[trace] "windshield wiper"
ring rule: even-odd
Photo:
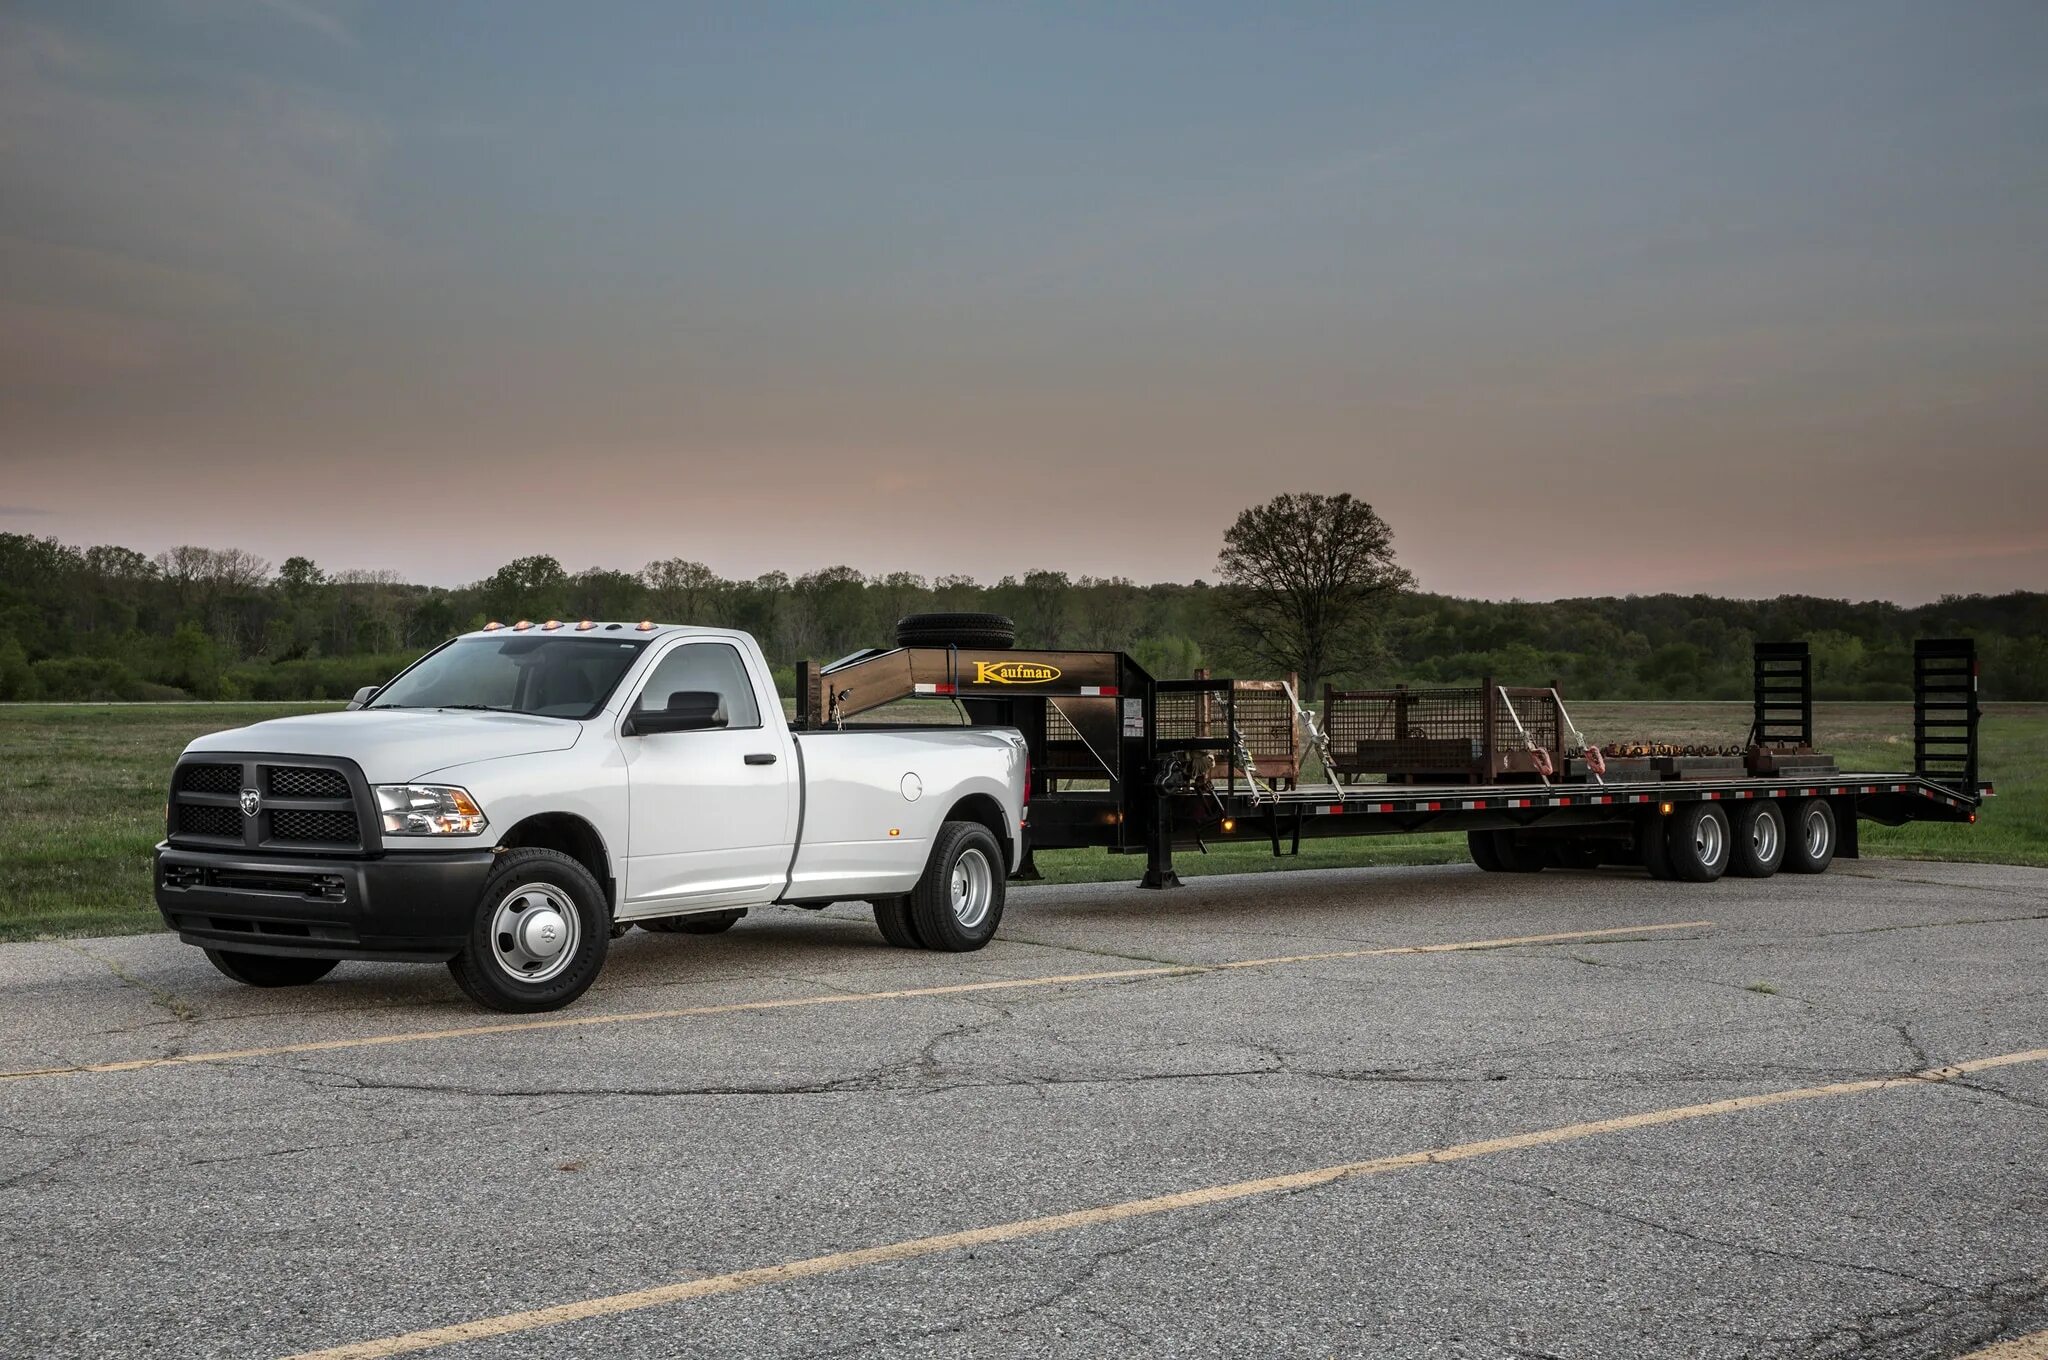
[[[497,706],[485,704],[444,704],[435,706],[442,710],[486,711],[504,713],[515,713],[520,711],[508,706]]]
[[[408,708],[412,706],[391,703],[381,703],[365,706],[371,710],[398,709]]]

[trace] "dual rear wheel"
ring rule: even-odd
[[[983,824],[966,821],[949,821],[942,826],[922,877],[908,895],[876,899],[872,903],[878,928],[891,946],[951,952],[969,952],[983,947],[995,933],[1005,905],[1006,865],[1000,842]]]

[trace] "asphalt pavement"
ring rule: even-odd
[[[269,992],[237,987],[167,936],[0,945],[0,1354],[30,1356],[776,1356],[1274,1355],[1947,1357],[2048,1326],[2048,871],[1862,860],[1817,877],[1687,886],[1620,871],[1489,876],[1463,866],[1202,878],[1171,894],[1118,885],[1015,888],[998,941],[967,957],[891,950],[859,907],[760,910],[722,937],[627,934],[594,989],[554,1017],[503,1017],[475,1010],[440,968],[345,964],[318,986]]]

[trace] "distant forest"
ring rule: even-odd
[[[760,638],[787,693],[796,659],[827,660],[866,646],[889,645],[898,616],[932,609],[1000,612],[1016,619],[1021,646],[1126,649],[1158,677],[1184,677],[1200,666],[1252,678],[1272,669],[1236,648],[1215,607],[1220,588],[1203,583],[1143,585],[1042,570],[984,585],[966,577],[868,576],[848,566],[734,582],[682,558],[656,562],[636,573],[596,568],[571,574],[550,556],[522,557],[475,584],[453,589],[408,584],[389,572],[327,572],[300,556],[275,566],[242,550],[181,547],[151,557],[119,546],[76,548],[51,539],[0,533],[0,699],[335,699],[382,680],[443,639],[489,620],[653,619],[744,628]],[[1971,634],[1978,638],[1986,699],[2048,700],[2048,593],[1953,597],[1920,607],[1791,596],[1762,601],[1667,595],[1587,598],[1540,603],[1474,601],[1414,592],[1398,595],[1379,622],[1378,660],[1367,670],[1335,677],[1339,685],[1452,684],[1491,675],[1508,684],[1558,683],[1568,697],[1592,699],[1737,699],[1749,696],[1751,642],[1806,638],[1814,647],[1820,698],[1908,699],[1912,638]]]

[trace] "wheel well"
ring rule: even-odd
[[[991,796],[984,794],[971,794],[958,800],[947,812],[945,821],[972,821],[987,827],[1002,847],[1004,858],[1003,870],[1006,874],[1015,857],[1013,832],[1007,827],[1001,805]]]
[[[604,889],[607,902],[616,905],[616,896],[609,858],[602,838],[593,825],[582,817],[566,813],[548,813],[529,817],[514,825],[500,840],[497,848],[504,850],[529,847],[551,849],[570,856],[587,868]]]

